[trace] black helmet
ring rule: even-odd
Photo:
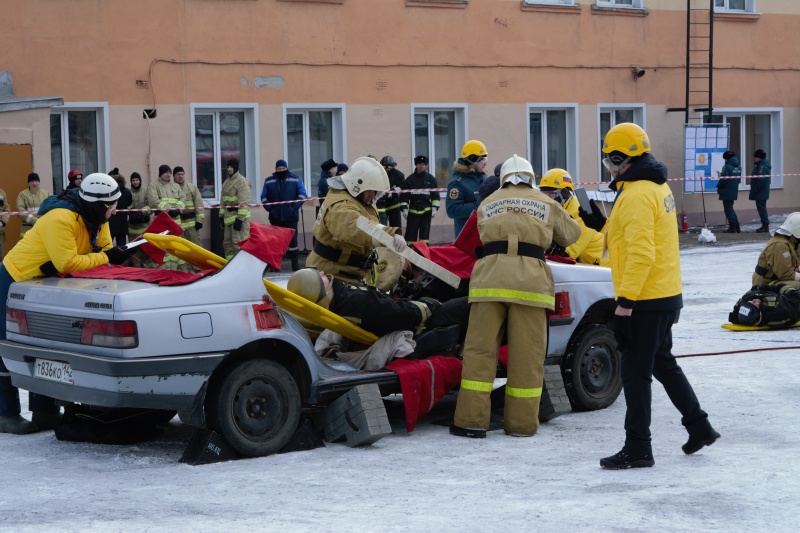
[[[738,317],[739,323],[750,326],[754,326],[759,324],[761,317],[760,308],[748,302],[743,302],[740,306],[738,313]]]
[[[392,167],[392,168],[396,166],[396,163],[392,156],[386,155],[388,156],[384,156],[380,161],[380,164],[384,167]]]

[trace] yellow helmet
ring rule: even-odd
[[[485,146],[482,142],[475,140],[468,140],[463,146],[461,152],[461,158],[474,163],[480,158],[489,156]]]
[[[566,170],[558,168],[554,168],[547,171],[540,180],[539,187],[542,188],[546,188],[559,189],[568,188],[574,191],[574,187],[572,177]]]
[[[603,142],[602,152],[609,155],[613,152],[620,152],[629,157],[633,157],[641,155],[646,152],[650,151],[650,142],[647,133],[639,126],[633,123],[621,123],[610,129],[606,135]]]

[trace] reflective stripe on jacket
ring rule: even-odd
[[[251,216],[250,208],[248,206],[251,198],[250,194],[251,186],[245,177],[238,172],[236,172],[223,183],[221,194],[221,214],[225,225],[232,225],[237,218],[245,222],[249,221]],[[229,210],[226,206],[239,206],[238,209]]]

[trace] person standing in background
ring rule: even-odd
[[[733,207],[734,203],[738,198],[738,190],[741,179],[738,178],[734,179],[719,179],[717,186],[719,197],[723,204],[724,211],[729,227],[722,233],[740,233],[741,231],[737,216]],[[719,175],[720,177],[731,176],[741,176],[741,168],[740,163],[736,155],[733,151],[729,150],[723,153],[723,157],[725,164]]]
[[[127,244],[129,230],[128,223],[128,213],[124,212],[115,212],[109,219],[109,227],[112,239],[114,240],[116,246],[121,246]],[[109,175],[117,182],[120,192],[120,196],[117,202],[117,210],[123,210],[128,209],[131,205],[133,200],[131,191],[126,186],[126,181],[124,176],[120,174],[117,169],[113,169],[117,172]]]
[[[393,157],[387,155],[380,160],[380,164],[384,167],[390,182],[389,194],[383,195],[376,203],[382,225],[383,224],[400,229],[401,227],[401,202],[399,192],[402,184],[405,178],[404,174],[396,168],[397,164]]]
[[[2,213],[7,211],[6,205],[7,201],[7,196],[4,190],[0,188],[0,262],[5,255],[4,251],[5,235],[6,229],[10,216]]]
[[[273,174],[265,180],[261,195],[262,203],[269,214],[270,225],[292,229],[294,233],[285,256],[290,258],[292,271],[300,270],[299,261],[298,230],[299,212],[307,196],[302,180],[288,170],[288,163],[284,160],[278,160]],[[295,200],[295,203],[286,203]]]
[[[348,165],[345,163],[339,163],[337,166],[336,176],[340,176],[346,173],[349,169]]]
[[[183,191],[186,210],[182,211],[180,217],[180,224],[184,232],[182,237],[199,246],[202,246],[199,234],[199,230],[203,227],[203,223],[205,219],[205,213],[202,208],[204,204],[198,188],[192,183],[185,181],[185,169],[179,165],[173,168],[173,180]],[[193,209],[199,207],[202,209]]]
[[[150,223],[150,208],[147,204],[146,197],[146,189],[142,187],[141,175],[137,172],[133,172],[130,178],[131,186],[130,191],[132,195],[132,203],[130,207],[133,209],[143,209],[143,211],[132,212],[128,214],[129,230],[129,235],[131,240],[141,236]]]
[[[328,179],[338,174],[338,164],[333,159],[329,159],[321,164],[321,171],[320,178],[318,182],[318,189],[319,205],[316,210],[317,216],[324,202],[324,200],[327,195],[329,190]]]
[[[228,179],[222,184],[220,212],[223,216],[222,222],[223,232],[223,248],[226,259],[230,261],[239,251],[238,243],[250,237],[250,223],[251,213],[249,208],[251,185],[239,171],[239,160],[230,158],[227,163]]]
[[[185,196],[183,190],[179,185],[172,180],[172,170],[169,165],[163,164],[158,169],[159,176],[154,182],[150,184],[147,190],[146,199],[148,206],[154,210],[166,212],[173,220],[176,224],[180,225],[181,209],[185,207]],[[180,270],[185,262],[172,254],[166,253],[162,264],[159,268],[166,270]]]
[[[755,231],[758,233],[769,233],[769,218],[766,206],[766,203],[769,198],[771,181],[771,176],[772,169],[766,153],[763,149],[757,149],[754,154],[754,161],[755,165],[751,175],[756,176],[766,176],[768,177],[751,179],[751,187],[749,195],[749,199],[755,201],[757,209],[762,226]]]
[[[28,176],[28,187],[18,194],[16,202],[16,210],[22,212],[27,212],[27,214],[18,215],[22,220],[22,224],[19,237],[23,237],[25,233],[31,229],[38,219],[38,210],[44,200],[49,196],[48,192],[40,187],[40,176],[36,173],[30,173]]]
[[[68,174],[68,179],[69,183],[66,189],[72,189],[79,188],[83,178],[82,172],[76,169],[72,169]]]
[[[487,164],[488,151],[482,142],[475,140],[470,140],[463,145],[461,152],[461,156],[453,166],[453,175],[448,187],[448,195],[446,199],[446,211],[448,216],[454,220],[454,231],[456,239],[471,215],[477,208],[480,201],[479,189],[484,180],[484,171]]]
[[[407,226],[404,235],[408,244],[418,240],[427,243],[429,242],[431,222],[439,207],[440,195],[438,191],[427,192],[403,193],[401,197],[401,209],[403,217],[407,219]],[[427,157],[422,154],[414,158],[415,171],[407,177],[401,186],[403,190],[418,189],[437,189],[436,178],[427,171],[429,161]]]

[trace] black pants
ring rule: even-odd
[[[398,204],[394,207],[386,209],[387,225],[391,227],[401,228],[401,210]]]
[[[404,234],[406,241],[410,243],[420,241],[429,242],[430,229],[431,223],[431,213],[429,212],[422,215],[409,214],[407,218],[407,226]]]
[[[270,220],[270,225],[286,228],[293,229],[295,233],[294,234],[285,255],[289,258],[295,257],[299,254],[298,235],[297,231],[298,227],[298,221],[276,221]]]
[[[625,449],[633,453],[651,453],[651,385],[653,376],[661,383],[670,399],[682,416],[681,422],[691,434],[702,434],[708,424],[706,412],[702,410],[691,386],[671,352],[672,344],[671,328],[678,315],[678,311],[648,311],[634,309],[631,319],[631,345],[622,351],[622,381],[627,410],[625,420],[626,440]]]

